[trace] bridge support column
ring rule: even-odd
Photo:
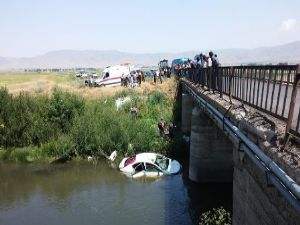
[[[191,130],[191,116],[193,105],[193,101],[192,97],[188,94],[187,93],[183,93],[182,96],[182,107],[181,128],[182,132],[190,132]]]
[[[192,112],[191,127],[190,157],[189,170],[189,178],[193,181],[202,183],[217,182],[232,182],[233,170],[233,166],[232,153],[233,147],[231,143],[228,139],[223,133],[214,123],[199,107],[195,107]]]

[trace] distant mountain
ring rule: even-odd
[[[105,67],[111,65],[129,62],[133,64],[150,65],[157,65],[158,61],[165,58],[171,61],[176,58],[185,57],[194,58],[195,55],[201,52],[207,53],[208,51],[203,51],[203,50],[174,53],[159,53],[139,54],[122,52],[113,50],[109,51],[87,50],[82,51],[76,50],[62,50],[58,51],[52,51],[40,56],[24,58],[10,58],[0,57],[0,69],[10,69],[33,68],[62,68],[85,67]],[[230,49],[212,50],[217,54],[222,65],[236,65],[252,63],[263,64],[267,64],[271,63],[276,64],[280,62],[292,64],[300,63],[300,41],[297,41],[283,45],[270,47],[263,47],[252,49]]]

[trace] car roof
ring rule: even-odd
[[[155,153],[141,153],[136,155],[136,159],[134,164],[136,163],[143,162],[154,163],[156,159],[156,158],[158,155],[160,156],[159,154]]]

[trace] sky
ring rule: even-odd
[[[76,50],[116,50],[134,53],[180,52],[192,50],[199,50],[237,48],[252,48],[279,45],[294,41],[300,40],[300,0],[192,0],[186,1],[170,0],[47,0],[0,0],[0,57],[30,57],[40,55],[50,51],[69,49]]]

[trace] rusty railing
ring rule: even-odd
[[[291,134],[300,137],[300,65],[275,65],[273,66],[236,66],[230,67],[183,69],[177,71],[178,75],[186,77],[194,83],[214,92],[218,92],[222,98],[224,93],[225,94],[240,101],[244,104],[246,104],[265,112],[275,117],[283,120],[287,123],[286,130],[286,134]]]

